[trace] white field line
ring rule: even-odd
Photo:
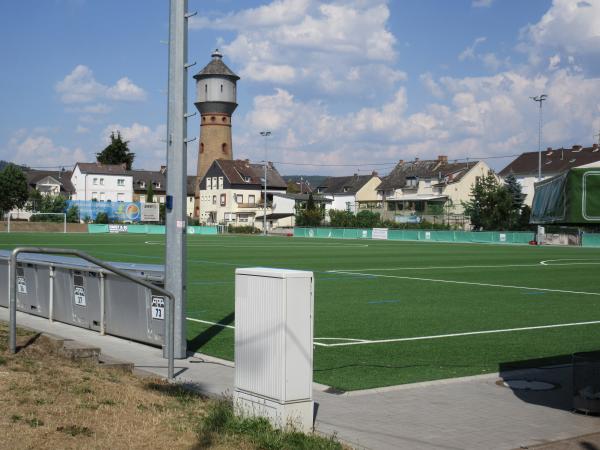
[[[598,321],[594,321],[571,323],[547,325],[540,326],[524,327],[504,329],[478,331],[437,335],[403,338],[375,340],[367,340],[351,342],[347,342],[328,344],[322,344],[327,347],[334,347],[355,345],[376,344],[402,342],[422,340],[428,340],[445,338],[476,335],[523,331],[567,327],[600,324],[600,320]]]
[[[558,266],[579,265],[596,265],[600,264],[600,261],[596,260],[584,259],[578,259],[575,258],[571,259],[563,259],[545,260],[540,262],[540,265],[547,266]],[[584,261],[582,262],[577,262],[559,263],[562,261]]]
[[[582,265],[600,265],[600,261],[596,260],[582,259],[557,259],[555,260],[550,260],[540,261],[539,263],[525,264],[490,265],[475,265],[453,266],[434,266],[412,267],[375,268],[351,269],[345,269],[331,270],[327,272],[352,272],[375,271],[390,271],[413,270],[457,269],[484,268],[509,268],[532,267],[557,266]],[[561,261],[581,261],[579,262],[556,263]]]
[[[234,326],[222,324],[214,322],[197,319],[196,318],[186,317],[186,321],[187,320],[195,322],[207,324],[224,328],[226,328],[234,330],[235,328]],[[318,342],[314,342],[313,340],[313,344],[317,346],[327,346],[327,344],[325,344]],[[337,340],[341,340],[343,339],[339,339],[335,338]],[[325,339],[329,339],[327,338],[322,338]],[[358,340],[361,341],[362,343],[362,340]]]
[[[389,271],[412,270],[420,270],[443,269],[455,269],[478,268],[499,268],[522,267],[540,267],[540,263],[536,263],[534,264],[521,264],[499,265],[476,265],[454,266],[435,266],[413,267],[405,267],[383,268],[374,268],[352,269],[348,269],[330,270],[327,272],[337,273],[350,272],[377,271]]]
[[[347,271],[330,271],[328,272],[333,273],[371,277],[387,278],[402,279],[420,281],[426,281],[442,283],[470,285],[478,286],[493,287],[538,291],[563,293],[600,296],[600,293],[592,292],[564,290],[558,289],[540,288],[521,286],[507,285],[487,283],[481,283],[464,281],[448,280],[428,278],[393,275],[376,274],[368,273],[363,273]]]
[[[300,248],[311,247],[344,248],[364,248],[369,247],[369,244],[355,244],[351,243],[327,244],[319,244],[315,243],[305,244],[294,244],[290,245],[289,243],[285,244],[267,244],[267,245],[259,243],[255,244],[229,244],[207,243],[200,243],[192,244],[188,243],[187,247],[206,247],[229,248],[258,248],[256,249],[265,248]],[[148,245],[164,245],[166,242],[152,241],[145,241],[144,243]]]
[[[235,329],[235,327],[230,325],[222,324],[214,322],[197,319],[189,317],[186,317],[186,319],[190,321],[202,323],[220,327],[224,328]]]

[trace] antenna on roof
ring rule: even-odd
[[[599,128],[599,133],[594,135],[593,137],[598,137],[598,145],[600,145],[600,130]]]

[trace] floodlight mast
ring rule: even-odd
[[[263,211],[263,236],[267,236],[266,223],[266,218],[267,186],[267,138],[271,135],[271,131],[260,131],[260,135],[265,138],[264,143],[265,148],[264,169],[264,188]]]
[[[188,0],[170,0],[169,25],[168,109],[167,128],[167,190],[166,209],[165,282],[165,288],[174,295],[174,306],[170,309],[174,317],[174,358],[181,359],[187,357],[187,350],[185,310],[186,304],[186,227],[187,221],[186,212],[187,138],[187,68],[194,64],[187,64],[187,21],[193,14],[187,13]]]
[[[530,97],[532,100],[539,103],[539,113],[538,136],[538,181],[542,181],[542,168],[541,170],[542,164],[541,148],[542,136],[542,117],[543,119],[542,106],[543,102],[547,100],[548,95],[542,94],[534,97]]]

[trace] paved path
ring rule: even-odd
[[[501,374],[506,378],[526,377],[561,384],[559,388],[545,392],[515,391],[498,384],[499,374],[423,383],[337,395],[323,392],[323,386],[315,384],[314,399],[318,404],[316,427],[319,431],[330,434],[336,432],[339,438],[359,448],[425,450],[440,449],[511,449],[550,442],[600,431],[600,418],[570,413],[570,369],[558,368],[519,373]],[[161,376],[166,376],[166,363],[160,349],[78,328],[29,315],[18,313],[18,323],[23,326],[75,340],[101,348],[103,353],[118,359],[133,362],[137,368]],[[184,360],[175,361],[177,380],[193,383],[205,392],[210,394],[233,393],[234,368],[231,363],[199,355]],[[0,320],[8,321],[8,310],[0,307]]]

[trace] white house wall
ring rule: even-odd
[[[129,202],[133,201],[133,177],[130,175],[114,175],[82,173],[77,165],[72,176],[71,181],[75,189],[73,196],[73,200],[77,200],[90,201],[94,198],[99,201],[107,201],[116,202],[118,201]],[[124,180],[121,186],[119,180]]]

